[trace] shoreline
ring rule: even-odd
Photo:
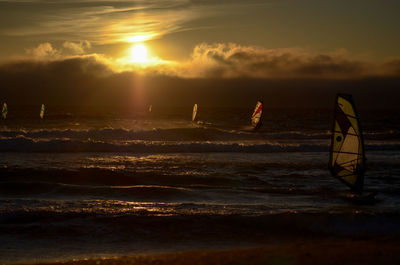
[[[128,256],[122,256],[110,258],[81,259],[69,261],[27,263],[25,264],[48,265],[95,265],[102,264],[106,265],[117,264],[125,265],[128,264],[187,265],[206,264],[218,264],[222,265],[235,264],[310,264],[322,264],[326,265],[335,264],[382,264],[389,265],[400,264],[400,238],[396,237],[386,237],[384,238],[354,239],[322,238],[316,239],[294,239],[290,243],[289,241],[265,244],[256,247],[204,250],[193,250],[148,254],[143,254]]]

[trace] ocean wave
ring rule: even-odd
[[[0,152],[92,152],[116,152],[139,153],[191,153],[214,152],[229,152],[252,153],[289,152],[327,152],[329,149],[329,141],[302,141],[298,142],[292,141],[269,141],[267,140],[254,142],[207,141],[138,141],[110,142],[95,140],[74,140],[68,139],[42,140],[32,139],[21,136],[14,138],[0,139]],[[366,150],[381,151],[396,151],[400,150],[400,143],[395,142],[391,143],[379,142],[366,144]]]
[[[130,205],[129,210],[122,209],[120,212],[114,203],[111,209],[106,210],[95,203],[90,203],[76,211],[59,211],[52,206],[35,210],[21,210],[0,212],[0,238],[5,245],[1,258],[5,263],[20,264],[31,263],[39,259],[59,260],[63,258],[90,257],[98,253],[99,257],[104,257],[108,253],[113,257],[117,254],[122,256],[131,255],[133,250],[142,255],[150,250],[158,252],[187,250],[193,248],[200,249],[228,247],[233,248],[284,242],[303,242],[307,240],[320,240],[329,241],[362,239],[377,243],[396,238],[400,235],[399,221],[400,215],[387,213],[373,214],[358,211],[339,213],[300,213],[293,211],[260,215],[220,214],[203,212],[200,208],[213,209],[213,205],[178,204],[170,208],[162,205]],[[177,214],[175,208],[187,208],[187,213]],[[226,208],[234,208],[236,205],[226,205]],[[20,262],[24,258],[30,262]]]
[[[78,197],[115,198],[120,198],[140,200],[167,200],[172,199],[176,200],[183,199],[189,200],[187,199],[201,198],[201,195],[188,188],[165,186],[144,185],[126,186],[107,186],[85,185],[78,185],[58,183],[40,182],[2,182],[0,185],[0,190],[3,195],[13,196],[26,195],[38,195],[54,197],[55,196],[72,196],[76,198]]]
[[[15,131],[0,131],[0,137],[5,138],[13,138],[22,137],[34,139],[66,139],[85,140],[89,139],[104,140],[142,140],[165,141],[205,141],[209,140],[215,141],[242,140],[273,139],[323,139],[327,137],[327,133],[315,133],[294,131],[288,132],[259,132],[250,130],[227,130],[214,128],[198,127],[182,128],[163,129],[157,128],[150,130],[129,130],[120,128],[116,129],[107,128],[101,129],[77,130],[70,129],[62,130],[57,129],[53,130],[39,130],[29,131],[25,130]]]
[[[120,128],[82,129],[81,130],[69,129],[18,130],[6,130],[0,131],[0,139],[12,139],[22,137],[39,140],[53,140],[58,139],[81,140],[127,140],[166,141],[217,141],[250,140],[273,140],[286,139],[290,140],[301,139],[329,139],[331,132],[322,130],[320,131],[298,131],[294,130],[290,131],[285,130],[279,131],[264,130],[254,131],[250,128],[241,130],[231,130],[218,128],[193,126],[189,128],[173,128],[167,129],[155,128],[151,130],[131,130]],[[396,131],[391,130],[382,132],[370,132],[364,133],[365,139],[376,140],[391,140],[400,139],[400,133]]]
[[[4,139],[0,140],[0,152],[117,152],[140,153],[191,153],[214,152],[229,152],[256,153],[279,152],[314,151],[328,151],[328,146],[323,144],[301,143],[303,144],[272,142],[258,144],[246,143],[214,142],[180,142],[148,141],[136,141],[132,142],[118,143],[90,140],[83,141],[79,140],[36,140],[22,137],[11,139]],[[397,146],[386,147],[387,150]]]
[[[5,169],[0,172],[7,175],[0,180],[0,193],[2,198],[24,198],[28,197],[40,199],[59,198],[98,198],[110,200],[118,199],[144,201],[213,201],[218,200],[225,201],[258,201],[266,196],[310,196],[317,200],[344,200],[347,194],[341,185],[326,175],[315,178],[305,178],[301,175],[280,176],[279,180],[250,177],[240,177],[232,178],[228,175],[220,177],[208,176],[202,177],[151,173],[136,173],[132,172],[116,173],[110,170],[102,170],[82,169],[78,171],[70,170],[53,170],[48,172],[44,170],[27,169],[6,173]],[[399,188],[396,183],[391,185],[381,185],[373,187],[368,187],[368,192],[378,192],[390,196],[397,195]],[[269,198],[266,203],[272,203],[271,198]]]
[[[122,202],[123,207],[117,202],[113,204],[107,204],[97,201],[87,201],[84,206],[66,210],[60,205],[55,207],[30,209],[12,209],[3,211],[0,220],[0,230],[3,236],[7,234],[29,236],[42,238],[62,236],[66,239],[70,237],[76,241],[76,236],[87,237],[88,234],[93,233],[98,237],[113,235],[114,240],[120,236],[125,239],[131,236],[137,239],[149,240],[148,235],[150,231],[159,238],[171,239],[171,235],[190,237],[205,237],[234,235],[236,237],[268,237],[272,235],[305,236],[354,236],[361,235],[365,237],[372,236],[396,236],[400,234],[400,229],[398,225],[400,218],[399,213],[371,213],[367,211],[323,212],[299,212],[295,211],[277,212],[270,212],[262,206],[250,206],[254,212],[259,212],[252,207],[262,209],[265,214],[251,215],[238,215],[235,211],[223,213],[218,205],[190,204],[130,204]],[[235,209],[237,205],[223,205],[229,209]],[[12,229],[6,230],[7,225],[12,225]],[[208,209],[208,213],[201,210]],[[53,224],[46,226],[42,224]]]
[[[225,199],[230,202],[234,197],[252,196],[256,197],[264,194],[268,194],[298,196],[310,196],[325,197],[329,195],[334,198],[339,195],[331,189],[310,187],[306,188],[302,187],[296,187],[292,185],[273,185],[269,184],[264,187],[245,187],[241,188],[224,185],[196,185],[196,184],[181,186],[149,185],[116,186],[72,184],[45,182],[36,182],[28,181],[26,182],[0,182],[0,190],[3,198],[16,198],[30,196],[37,198],[78,198],[119,199],[141,201],[162,201],[166,202],[171,201],[209,201]]]

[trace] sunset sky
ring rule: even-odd
[[[18,0],[10,1],[0,0],[0,75],[9,86],[21,87],[11,80],[19,75],[38,71],[38,63],[48,73],[54,64],[63,64],[64,69],[69,69],[68,63],[77,63],[81,71],[99,76],[127,73],[178,78],[223,79],[239,78],[272,79],[308,79],[351,80],[369,78],[398,78],[400,74],[400,2],[393,0],[380,1],[376,0],[332,1],[306,0],[250,0],[246,1],[232,0],[213,1],[209,0],[135,0],[131,1],[83,0],[56,1],[48,0]]]

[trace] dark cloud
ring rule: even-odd
[[[400,59],[391,59],[393,60],[388,60],[387,62],[383,64],[382,68],[381,68],[383,72],[388,72],[395,76],[400,76]]]
[[[48,61],[26,60],[0,65],[0,82],[2,86],[0,100],[8,102],[10,106],[15,105],[31,105],[45,103],[50,107],[54,105],[81,106],[111,106],[115,111],[140,108],[148,104],[167,106],[189,106],[196,102],[204,106],[252,106],[256,100],[263,98],[267,107],[280,108],[278,107],[309,108],[316,107],[330,108],[335,94],[339,92],[353,93],[360,108],[398,108],[400,80],[399,71],[399,59],[385,63],[384,72],[391,68],[392,75],[377,74],[373,76],[346,75],[347,78],[331,78],[325,77],[337,73],[343,75],[346,70],[358,73],[365,67],[349,61],[339,61],[329,56],[315,56],[310,60],[304,60],[304,56],[296,59],[293,54],[281,53],[268,62],[265,58],[272,58],[269,54],[263,57],[256,52],[258,59],[253,59],[253,53],[245,50],[232,52],[229,48],[222,54],[201,53],[209,68],[210,73],[197,70],[204,76],[193,78],[183,76],[159,74],[146,75],[128,71],[115,73],[100,57],[92,56],[70,58]],[[268,77],[274,71],[281,74],[273,78],[257,77],[262,71],[257,68],[268,70]],[[194,68],[199,62],[195,57],[190,67]],[[291,78],[282,78],[284,71],[288,71]],[[256,78],[250,74],[252,67],[257,71]],[[228,70],[232,78],[226,78]],[[298,73],[307,73],[303,77]],[[290,70],[284,70],[284,66]]]
[[[257,78],[321,78],[340,79],[357,78],[378,75],[390,75],[394,73],[387,63],[386,73],[381,71],[381,65],[374,64],[352,58],[342,51],[329,54],[320,54],[298,49],[265,49],[260,47],[246,46],[242,46],[234,44],[201,44],[194,49],[191,64],[195,65],[197,69],[189,68],[193,75],[207,77],[219,75],[226,78],[246,77]]]

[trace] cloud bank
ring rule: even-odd
[[[341,79],[347,79],[362,78],[374,76],[397,76],[400,70],[399,63],[400,59],[394,59],[380,63],[367,61],[353,57],[344,50],[340,50],[329,53],[320,53],[307,51],[299,48],[273,49],[266,49],[261,47],[251,46],[243,46],[231,43],[225,44],[201,44],[195,47],[190,61],[184,64],[182,68],[178,70],[178,76],[195,77],[236,78],[240,77],[257,78],[277,78],[281,79],[296,78]]]
[[[48,61],[61,61],[73,58],[81,58],[85,60],[89,58],[95,58],[97,62],[115,73],[128,72],[144,75],[155,76],[159,75],[183,78],[221,78],[225,79],[234,78],[277,79],[361,79],[375,77],[400,77],[400,58],[394,58],[380,62],[374,62],[351,56],[346,50],[339,50],[328,53],[318,53],[298,48],[270,49],[254,46],[243,46],[232,43],[223,43],[211,44],[203,43],[195,46],[189,60],[179,62],[175,61],[166,61],[155,57],[146,64],[137,64],[130,62],[130,58],[112,58],[99,54],[90,54],[91,43],[87,40],[76,42],[65,42],[58,48],[53,47],[51,43],[47,42],[26,50],[28,55],[27,60]]]
[[[91,47],[91,43],[86,40],[85,41],[73,42],[68,41],[64,42],[60,48],[54,48],[52,44],[48,42],[42,43],[37,46],[38,47],[30,48],[26,49],[26,53],[33,59],[42,60],[62,60],[70,56],[77,55],[84,55]]]
[[[56,49],[50,43],[44,43],[30,50],[30,57],[0,65],[0,81],[2,85],[2,99],[12,104],[40,104],[44,102],[65,105],[110,105],[120,108],[129,108],[143,106],[147,104],[189,105],[195,102],[205,105],[224,105],[239,106],[244,104],[253,105],[255,101],[261,98],[271,107],[322,107],[330,106],[336,92],[353,93],[362,107],[399,108],[398,99],[400,95],[400,59],[393,59],[383,62],[370,62],[354,58],[344,51],[338,51],[324,54],[297,49],[271,49],[233,44],[201,44],[195,47],[189,60],[184,62],[162,63],[147,67],[133,65],[122,70],[117,66],[118,60],[95,54],[82,55],[78,54],[91,46],[85,42],[65,43]]]

